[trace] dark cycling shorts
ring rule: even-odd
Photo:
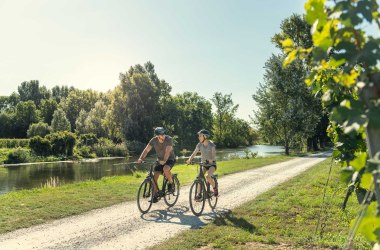
[[[209,167],[215,167],[215,171],[217,168],[217,166],[216,165],[213,165],[209,166],[205,167],[207,166],[203,166],[203,169],[204,167],[207,171],[211,168]]]
[[[154,167],[154,171],[158,171],[162,173],[163,173],[163,167],[166,165],[170,166],[170,169],[172,169],[176,161],[177,160],[169,160],[171,159],[167,160],[165,164],[164,165],[160,165],[158,161],[156,162],[156,166]]]

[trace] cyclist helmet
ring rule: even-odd
[[[163,127],[156,127],[154,130],[155,135],[164,135],[166,131],[165,130]]]
[[[198,135],[201,134],[205,136],[205,138],[209,138],[211,135],[209,131],[205,129],[202,129],[197,133]]]

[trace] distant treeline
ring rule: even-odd
[[[90,90],[80,90],[74,87],[62,86],[56,86],[51,89],[41,86],[38,80],[26,81],[20,84],[17,91],[8,96],[0,96],[0,138],[31,138],[37,136],[44,138],[50,134],[65,131],[74,133],[79,142],[80,135],[88,134],[95,135],[96,139],[104,138],[116,144],[123,143],[128,146],[131,152],[142,150],[143,147],[153,135],[153,128],[157,126],[164,126],[170,135],[174,137],[177,151],[185,149],[192,150],[197,142],[196,132],[202,128],[212,130],[212,138],[219,147],[234,147],[252,145],[259,136],[247,121],[237,118],[236,113],[238,106],[234,104],[230,94],[215,93],[212,99],[208,100],[195,92],[185,92],[181,94],[171,95],[171,86],[164,79],[159,79],[151,62],[148,62],[144,65],[135,65],[126,72],[120,74],[120,84],[106,93]],[[215,112],[212,111],[212,105],[215,105]]]

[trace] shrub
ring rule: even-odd
[[[95,145],[99,141],[96,135],[97,134],[89,133],[87,134],[81,134],[79,137],[80,144],[84,146],[91,146]]]
[[[146,145],[146,144],[143,143],[138,141],[128,141],[127,144],[128,152],[133,155],[137,155],[141,153],[144,149]]]
[[[48,124],[43,122],[38,122],[40,123],[35,123],[30,125],[28,130],[27,131],[27,136],[30,138],[36,136],[44,137],[51,132],[52,129],[50,128]]]
[[[56,155],[58,155],[73,156],[74,148],[77,142],[76,136],[74,133],[66,131],[61,131],[53,133],[52,133],[48,135],[47,136],[46,138],[50,141],[52,149],[52,153]]]
[[[17,148],[8,153],[7,159],[6,159],[4,163],[8,164],[19,163],[25,163],[29,161],[30,156],[30,152],[28,149],[22,148],[18,147],[20,148]]]
[[[94,150],[97,156],[100,157],[119,156],[127,156],[128,154],[128,148],[124,145],[126,144],[113,144],[111,141],[111,144],[107,143],[99,143],[94,145]]]
[[[50,155],[51,153],[51,144],[49,140],[40,136],[36,136],[30,139],[30,141],[29,146],[33,152],[37,155],[44,156]]]
[[[96,156],[96,154],[92,153],[92,148],[88,146],[79,146],[81,147],[77,147],[77,149],[76,154],[77,154],[85,158],[95,158]]]
[[[24,147],[28,147],[29,145],[29,139],[0,139],[0,148],[11,148]]]

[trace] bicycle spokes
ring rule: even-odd
[[[205,202],[206,197],[205,196],[206,193],[202,185],[199,181],[195,180],[190,189],[189,199],[190,205],[190,207],[194,215],[198,216],[202,214],[204,208]]]
[[[138,207],[141,213],[147,213],[150,209],[152,205],[153,199],[153,190],[152,181],[148,179],[146,179],[141,184],[138,191],[137,201]]]

